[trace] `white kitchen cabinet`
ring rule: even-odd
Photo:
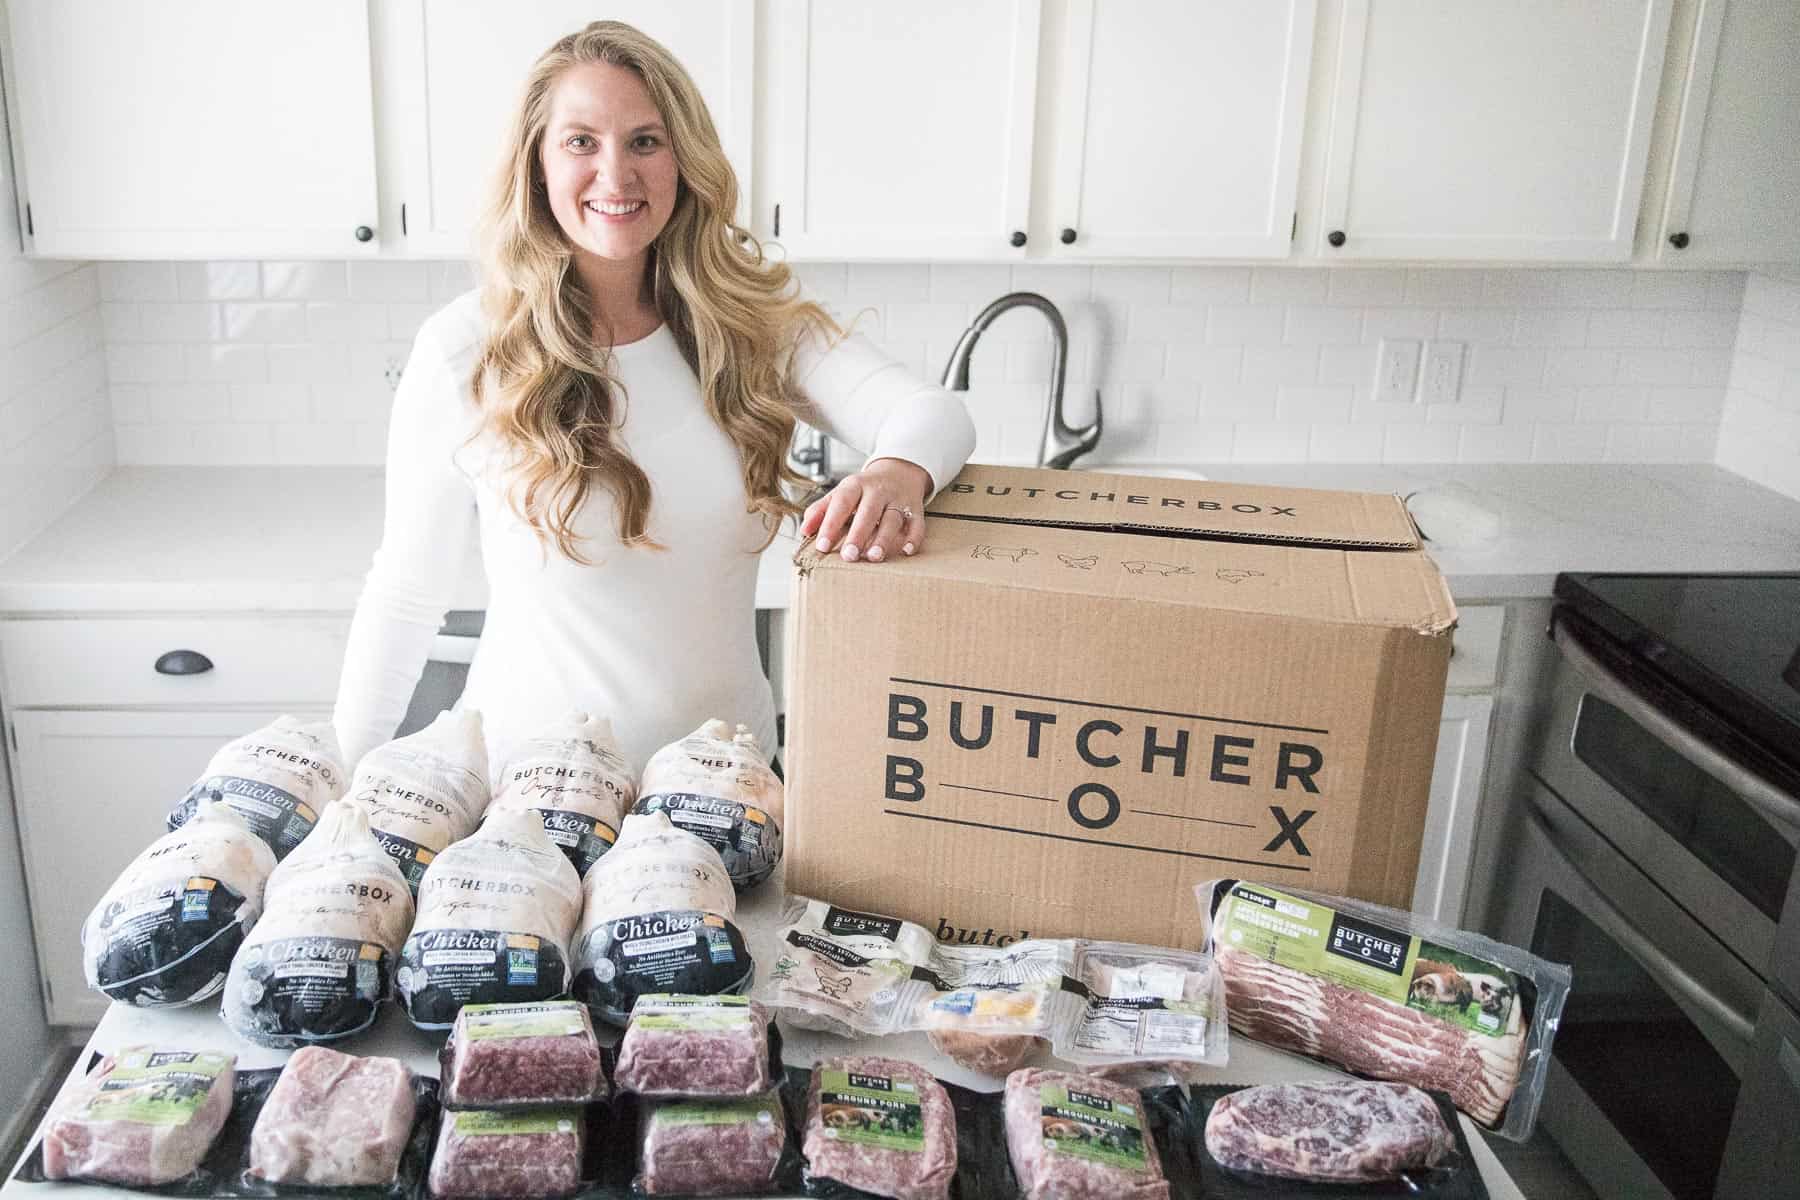
[[[368,0],[185,0],[181,5],[145,4],[138,0],[8,0],[11,95],[19,192],[33,253],[50,258],[357,257],[375,252],[379,242]]]
[[[18,817],[38,960],[51,1024],[92,1025],[104,1014],[109,1000],[85,985],[80,933],[87,916],[120,872],[165,829],[165,818],[223,744],[280,716],[279,710],[173,712],[25,710],[10,714],[17,745],[13,759],[18,798]],[[294,714],[324,720],[328,711],[299,709]]]
[[[1068,9],[1057,67],[1055,128],[1038,143],[1054,158],[1052,194],[1042,213],[1034,212],[1033,238],[1044,237],[1054,258],[1205,257],[1284,257],[1289,255],[1317,0],[1135,0],[1131,3],[1073,0]]]
[[[908,258],[925,260],[1022,258],[1027,234],[1035,93],[1037,84],[1040,0],[978,0],[923,9],[880,0],[775,0],[765,78],[772,89],[769,144],[774,163],[768,211],[755,214],[755,229],[778,240],[792,257],[835,259]]]
[[[1343,0],[1342,23],[1332,96],[1317,255],[1327,259],[1382,259],[1604,261],[1629,259],[1643,184],[1650,131],[1669,30],[1671,0]]]
[[[1800,214],[1794,203],[1800,192],[1800,24],[1800,5],[1791,0],[1701,0],[1658,246],[1660,261],[1676,265],[1748,265],[1800,262]]]
[[[602,18],[627,22],[664,44],[686,69],[703,95],[740,186],[740,220],[746,219],[751,180],[751,137],[755,102],[753,5],[742,0],[533,0],[498,5],[469,3],[464,0],[408,0],[395,11],[395,42],[384,61],[405,151],[400,183],[407,251],[462,256],[473,252],[472,239],[525,77],[534,61],[560,38]]]

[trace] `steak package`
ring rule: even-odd
[[[429,1175],[431,1194],[446,1200],[521,1200],[568,1195],[581,1184],[586,1121],[580,1107],[566,1107],[515,1111],[473,1110],[444,1112]]]
[[[1234,1030],[1256,1040],[1330,1062],[1369,1077],[1446,1091],[1459,1109],[1509,1139],[1524,1140],[1533,1128],[1555,1032],[1569,987],[1570,969],[1480,935],[1451,929],[1404,912],[1349,899],[1221,879],[1196,888],[1215,960],[1224,979],[1229,1019]]]
[[[664,994],[638,997],[622,1040],[614,1078],[620,1089],[655,1097],[748,1097],[765,1091],[774,1083],[770,1067],[769,1017],[762,1007],[739,995],[692,996]]]
[[[432,862],[418,888],[417,916],[403,948],[397,982],[399,996],[414,1024],[424,1029],[449,1029],[464,1003],[510,1003],[552,999],[569,992],[569,946],[582,906],[581,882],[575,869],[546,834],[536,814],[527,810],[493,812],[477,833],[448,847]]]
[[[649,1100],[640,1114],[640,1157],[636,1187],[646,1195],[701,1196],[755,1194],[773,1189],[790,1143],[779,1089],[770,1088],[754,1095],[736,1098]]]
[[[232,1110],[235,1055],[133,1047],[106,1058],[70,1091],[46,1121],[42,1146],[42,1170],[46,1179],[94,1179],[131,1186],[154,1186],[173,1182],[196,1172]]]
[[[734,922],[737,896],[716,850],[695,835],[674,827],[663,813],[629,815],[619,840],[582,882],[585,900],[577,949],[575,993],[604,1021],[623,1027],[638,996],[659,993],[710,995],[745,992],[753,980],[753,962],[742,933]]]
[[[772,873],[781,856],[785,791],[747,725],[732,726],[717,719],[708,721],[690,735],[655,752],[645,769],[634,813],[665,813],[674,825],[700,836],[718,851],[735,887],[745,889],[760,883]]]
[[[265,885],[277,863],[273,852],[230,807],[204,799],[199,801],[193,819],[155,841],[127,866],[89,915],[82,929],[83,961],[87,984],[112,998],[148,1008],[186,1004],[209,998],[223,986],[233,958],[263,911]]]
[[[1229,1029],[1223,978],[1209,954],[1107,942],[1082,942],[1076,971],[1086,997],[1079,1020],[1055,1041],[1057,1056],[1099,1074],[1135,1077],[1139,1071],[1161,1072],[1176,1081],[1184,1081],[1196,1067],[1221,1065],[1228,1060]]]
[[[528,1004],[471,1004],[461,1008],[439,1058],[445,1106],[456,1108],[494,1108],[578,1104],[606,1097],[607,1089],[601,1051],[586,1007],[574,1000],[555,1000]]]
[[[822,901],[790,895],[784,910],[784,924],[778,932],[779,953],[767,977],[755,992],[755,997],[797,1027],[819,1030],[843,1036],[883,1035],[905,1029],[914,973],[930,963],[936,940],[922,927],[894,918],[842,909]]]
[[[1009,1154],[1023,1200],[1068,1200],[1079,1197],[1169,1200],[1170,1191],[1154,1139],[1149,1135],[1142,1100],[1138,1090],[1092,1076],[1029,1068],[1008,1075],[1004,1092],[1006,1135]]]
[[[331,721],[309,723],[285,714],[267,725],[229,743],[216,752],[199,779],[167,818],[168,829],[178,829],[194,816],[201,799],[219,800],[238,814],[253,832],[268,844],[278,860],[286,857],[312,830],[323,808],[346,791],[349,780]]]
[[[489,803],[486,749],[478,710],[444,711],[425,729],[374,748],[359,762],[348,794],[367,809],[370,826],[415,893],[425,872],[440,851],[474,831]]]
[[[956,1117],[946,1090],[927,1071],[907,1061],[875,1056],[849,1056],[824,1059],[816,1066],[808,1092],[803,1151],[810,1178],[829,1180],[894,1200],[947,1200],[957,1168],[958,1146]]]
[[[619,750],[608,720],[579,712],[570,715],[543,736],[526,741],[509,750],[494,774],[497,784],[490,811],[525,809],[536,813],[551,840],[558,845],[582,878],[616,841],[623,818],[637,797],[636,774]]]
[[[396,1058],[350,1056],[321,1046],[305,1046],[293,1052],[268,1095],[255,1122],[250,1142],[250,1176],[274,1183],[321,1187],[384,1186],[394,1182],[418,1112],[411,1070]]]
[[[404,877],[371,831],[366,810],[349,800],[329,804],[313,834],[273,871],[267,889],[268,909],[231,963],[221,1010],[222,1019],[241,1037],[263,1046],[287,1047],[348,1037],[371,1026],[391,993],[393,977],[415,908]]]

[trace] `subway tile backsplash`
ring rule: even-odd
[[[1796,499],[1800,499],[1800,270],[1782,274],[1752,274],[1744,299],[1717,451],[1717,463]]]

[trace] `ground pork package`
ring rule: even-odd
[[[232,1111],[235,1055],[132,1047],[107,1057],[62,1096],[45,1123],[42,1151],[43,1174],[50,1179],[95,1179],[135,1187],[165,1185],[195,1172]]]
[[[215,994],[223,984],[233,958],[263,909],[265,883],[277,864],[273,853],[231,808],[202,799],[192,820],[154,842],[122,872],[88,917],[81,932],[87,983],[112,998],[143,1006],[163,1006],[193,1003]]]
[[[620,826],[637,795],[636,774],[620,752],[607,719],[576,712],[542,735],[512,747],[495,773],[495,792],[491,810],[530,810],[539,817],[549,838],[558,845],[582,878],[617,839]]]
[[[403,950],[398,982],[399,996],[413,1022],[423,1029],[449,1029],[464,1004],[512,1003],[545,1000],[566,994],[570,986],[570,943],[582,907],[582,885],[574,867],[546,834],[535,812],[513,809],[493,812],[477,833],[446,848],[432,863],[419,886],[417,917]]]
[[[753,734],[741,723],[734,728],[721,720],[709,720],[688,736],[659,750],[646,765],[634,813],[664,812],[675,826],[700,836],[718,851],[736,888],[749,888],[768,878],[781,857],[784,787],[769,765]]]
[[[414,911],[404,878],[370,829],[365,809],[344,799],[328,806],[313,834],[278,867],[268,883],[268,911],[232,961],[221,1013],[229,1027],[252,1043],[280,1047],[327,1041],[357,1033],[371,1025],[391,990],[393,975]]]
[[[214,756],[182,802],[168,816],[168,827],[175,830],[191,819],[201,798],[220,800],[238,814],[255,833],[269,844],[277,859],[283,858],[311,832],[325,806],[345,792],[349,779],[331,722],[309,723],[285,714],[269,724],[225,745]]]
[[[472,709],[443,712],[423,730],[375,748],[358,763],[349,795],[367,808],[371,829],[396,862],[414,893],[434,857],[451,843],[469,835],[476,828],[488,804],[487,760],[480,713]]]
[[[251,1134],[249,1174],[274,1183],[320,1187],[383,1186],[393,1184],[412,1131],[417,1108],[412,1072],[396,1058],[351,1056],[320,1046],[304,1046],[291,1055],[258,1114]]]

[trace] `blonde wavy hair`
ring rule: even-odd
[[[483,415],[482,429],[496,434],[508,453],[511,504],[539,537],[573,562],[588,563],[571,524],[593,488],[604,487],[616,502],[618,539],[628,547],[662,548],[646,533],[653,492],[648,477],[614,438],[624,414],[624,388],[609,371],[610,346],[594,345],[595,309],[574,268],[574,252],[550,208],[538,151],[550,116],[551,92],[564,71],[578,64],[605,63],[631,70],[642,80],[666,127],[679,172],[672,215],[650,249],[648,273],[654,303],[698,381],[707,410],[737,449],[750,511],[761,513],[771,539],[783,518],[800,511],[790,492],[808,483],[787,461],[797,413],[790,371],[793,346],[808,330],[833,339],[843,331],[822,308],[800,298],[788,267],[766,257],[758,240],[734,222],[739,188],[703,98],[685,70],[666,48],[629,24],[598,20],[554,43],[532,67],[510,126],[504,163],[498,170],[481,229],[482,303],[490,328],[475,374],[475,400]]]

